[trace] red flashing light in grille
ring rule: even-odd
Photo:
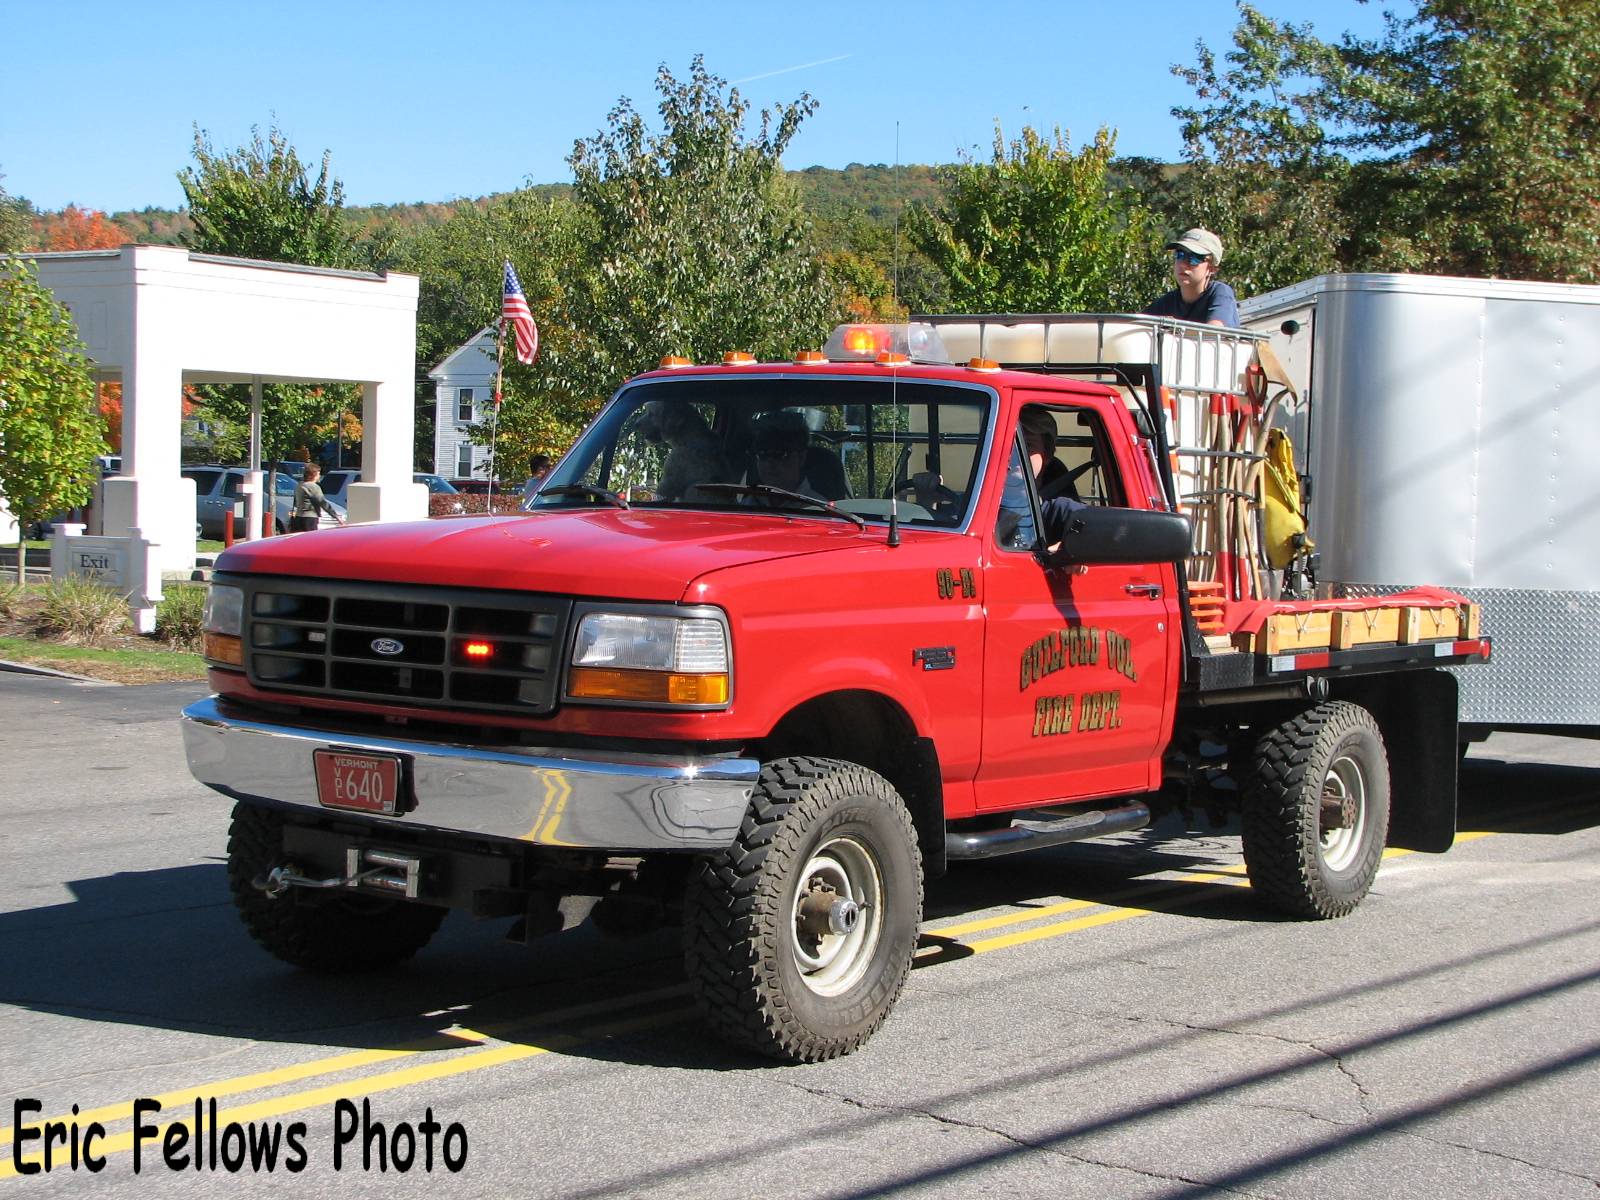
[[[485,662],[494,656],[494,644],[489,642],[478,640],[463,642],[462,649],[463,657],[470,661],[477,662]]]

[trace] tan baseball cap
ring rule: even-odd
[[[1166,244],[1165,249],[1183,249],[1195,254],[1206,256],[1215,264],[1220,264],[1223,258],[1223,246],[1219,236],[1203,228],[1196,227],[1188,230],[1180,237]]]

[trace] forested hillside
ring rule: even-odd
[[[910,203],[933,201],[941,193],[935,167],[922,165],[890,166],[853,164],[843,169],[812,167],[788,173],[806,210],[824,225],[858,216],[882,225],[891,225],[897,212]],[[343,207],[342,213],[356,239],[360,241],[385,225],[399,235],[442,224],[458,212],[458,201],[435,201]],[[105,217],[121,235],[118,241],[179,245],[192,228],[186,211],[151,207],[139,210],[114,212]],[[61,213],[36,213],[33,217],[34,235],[31,249],[79,248],[57,244],[63,224]],[[570,196],[571,184],[541,184],[527,189],[535,198],[548,199]],[[485,208],[499,197],[492,195],[470,200],[475,207]]]

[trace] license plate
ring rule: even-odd
[[[313,753],[320,803],[325,807],[381,814],[394,814],[399,806],[401,764],[398,756],[319,749]]]

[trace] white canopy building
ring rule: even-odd
[[[106,536],[137,536],[152,544],[151,571],[185,571],[195,566],[195,485],[180,475],[180,438],[184,384],[257,383],[285,383],[353,382],[361,384],[364,449],[361,480],[348,490],[348,511],[353,522],[425,518],[427,489],[413,482],[415,320],[419,281],[415,275],[357,272],[227,258],[167,246],[129,245],[116,250],[35,254],[41,282],[71,311],[98,376],[123,383],[122,474],[105,481],[102,530]],[[259,516],[246,527],[259,530]]]

